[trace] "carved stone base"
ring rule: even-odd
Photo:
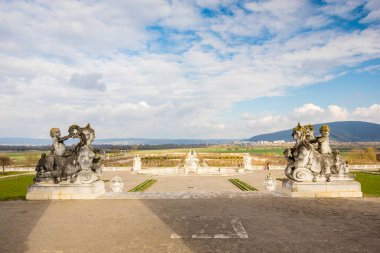
[[[283,192],[292,197],[342,197],[346,198],[353,197],[362,197],[361,186],[359,182],[351,180],[344,181],[320,182],[297,182],[289,179],[282,181],[282,186]]]
[[[97,181],[90,184],[67,184],[63,183],[57,184],[33,184],[28,187],[28,192],[26,196],[26,200],[53,200],[76,199],[95,199],[101,195],[105,193],[105,188],[104,181]]]

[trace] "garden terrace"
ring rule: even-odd
[[[265,165],[268,163],[271,165],[286,165],[287,163],[286,159],[282,156],[275,154],[251,154],[252,161],[252,165]]]
[[[133,156],[122,155],[120,156],[108,156],[107,159],[103,160],[102,162],[104,166],[114,166],[112,167],[118,166],[129,167],[133,166]]]
[[[379,163],[379,160],[377,156],[379,151],[379,149],[371,148],[373,147],[369,147],[365,149],[342,149],[341,153],[344,159],[350,164],[358,164],[356,165],[365,164],[375,164]]]
[[[141,158],[142,166],[143,168],[158,167],[179,167],[184,165],[185,159],[185,155],[180,155],[177,154],[173,155],[159,155],[145,156]]]
[[[241,155],[219,154],[198,154],[198,159],[199,157],[200,164],[204,165],[204,164],[211,167],[242,167],[243,165],[243,158]]]

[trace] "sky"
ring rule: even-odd
[[[380,123],[380,0],[335,0],[317,1],[295,0],[242,1],[232,0],[158,0],[98,1],[94,0],[72,1],[20,1],[0,0],[0,137],[23,137],[48,138],[50,128],[59,127],[64,135],[71,124],[85,125],[90,122],[99,138],[120,138],[137,137],[170,139],[175,138],[247,138],[255,135],[294,127],[299,121],[303,124],[350,120],[358,120]]]

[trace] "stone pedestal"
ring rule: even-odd
[[[28,192],[26,196],[26,200],[53,200],[76,199],[95,199],[101,195],[105,193],[105,188],[104,181],[97,181],[90,184],[63,184],[65,183],[57,184],[33,184],[28,187]]]
[[[352,180],[343,181],[321,182],[299,182],[288,179],[282,182],[282,186],[283,192],[293,197],[342,197],[346,198],[353,197],[362,197],[361,186],[359,182]]]

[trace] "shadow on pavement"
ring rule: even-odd
[[[248,197],[200,199],[142,200],[87,200],[53,201],[16,201],[0,202],[0,212],[1,218],[0,231],[1,237],[0,252],[262,252],[377,252],[380,246],[380,203],[345,199],[298,199],[264,196]],[[239,222],[249,238],[244,238]]]
[[[16,201],[0,201],[0,236],[1,240],[0,247],[0,252],[26,252],[31,249],[28,246],[28,237],[46,211],[50,204],[50,201],[27,201],[20,200]]]

